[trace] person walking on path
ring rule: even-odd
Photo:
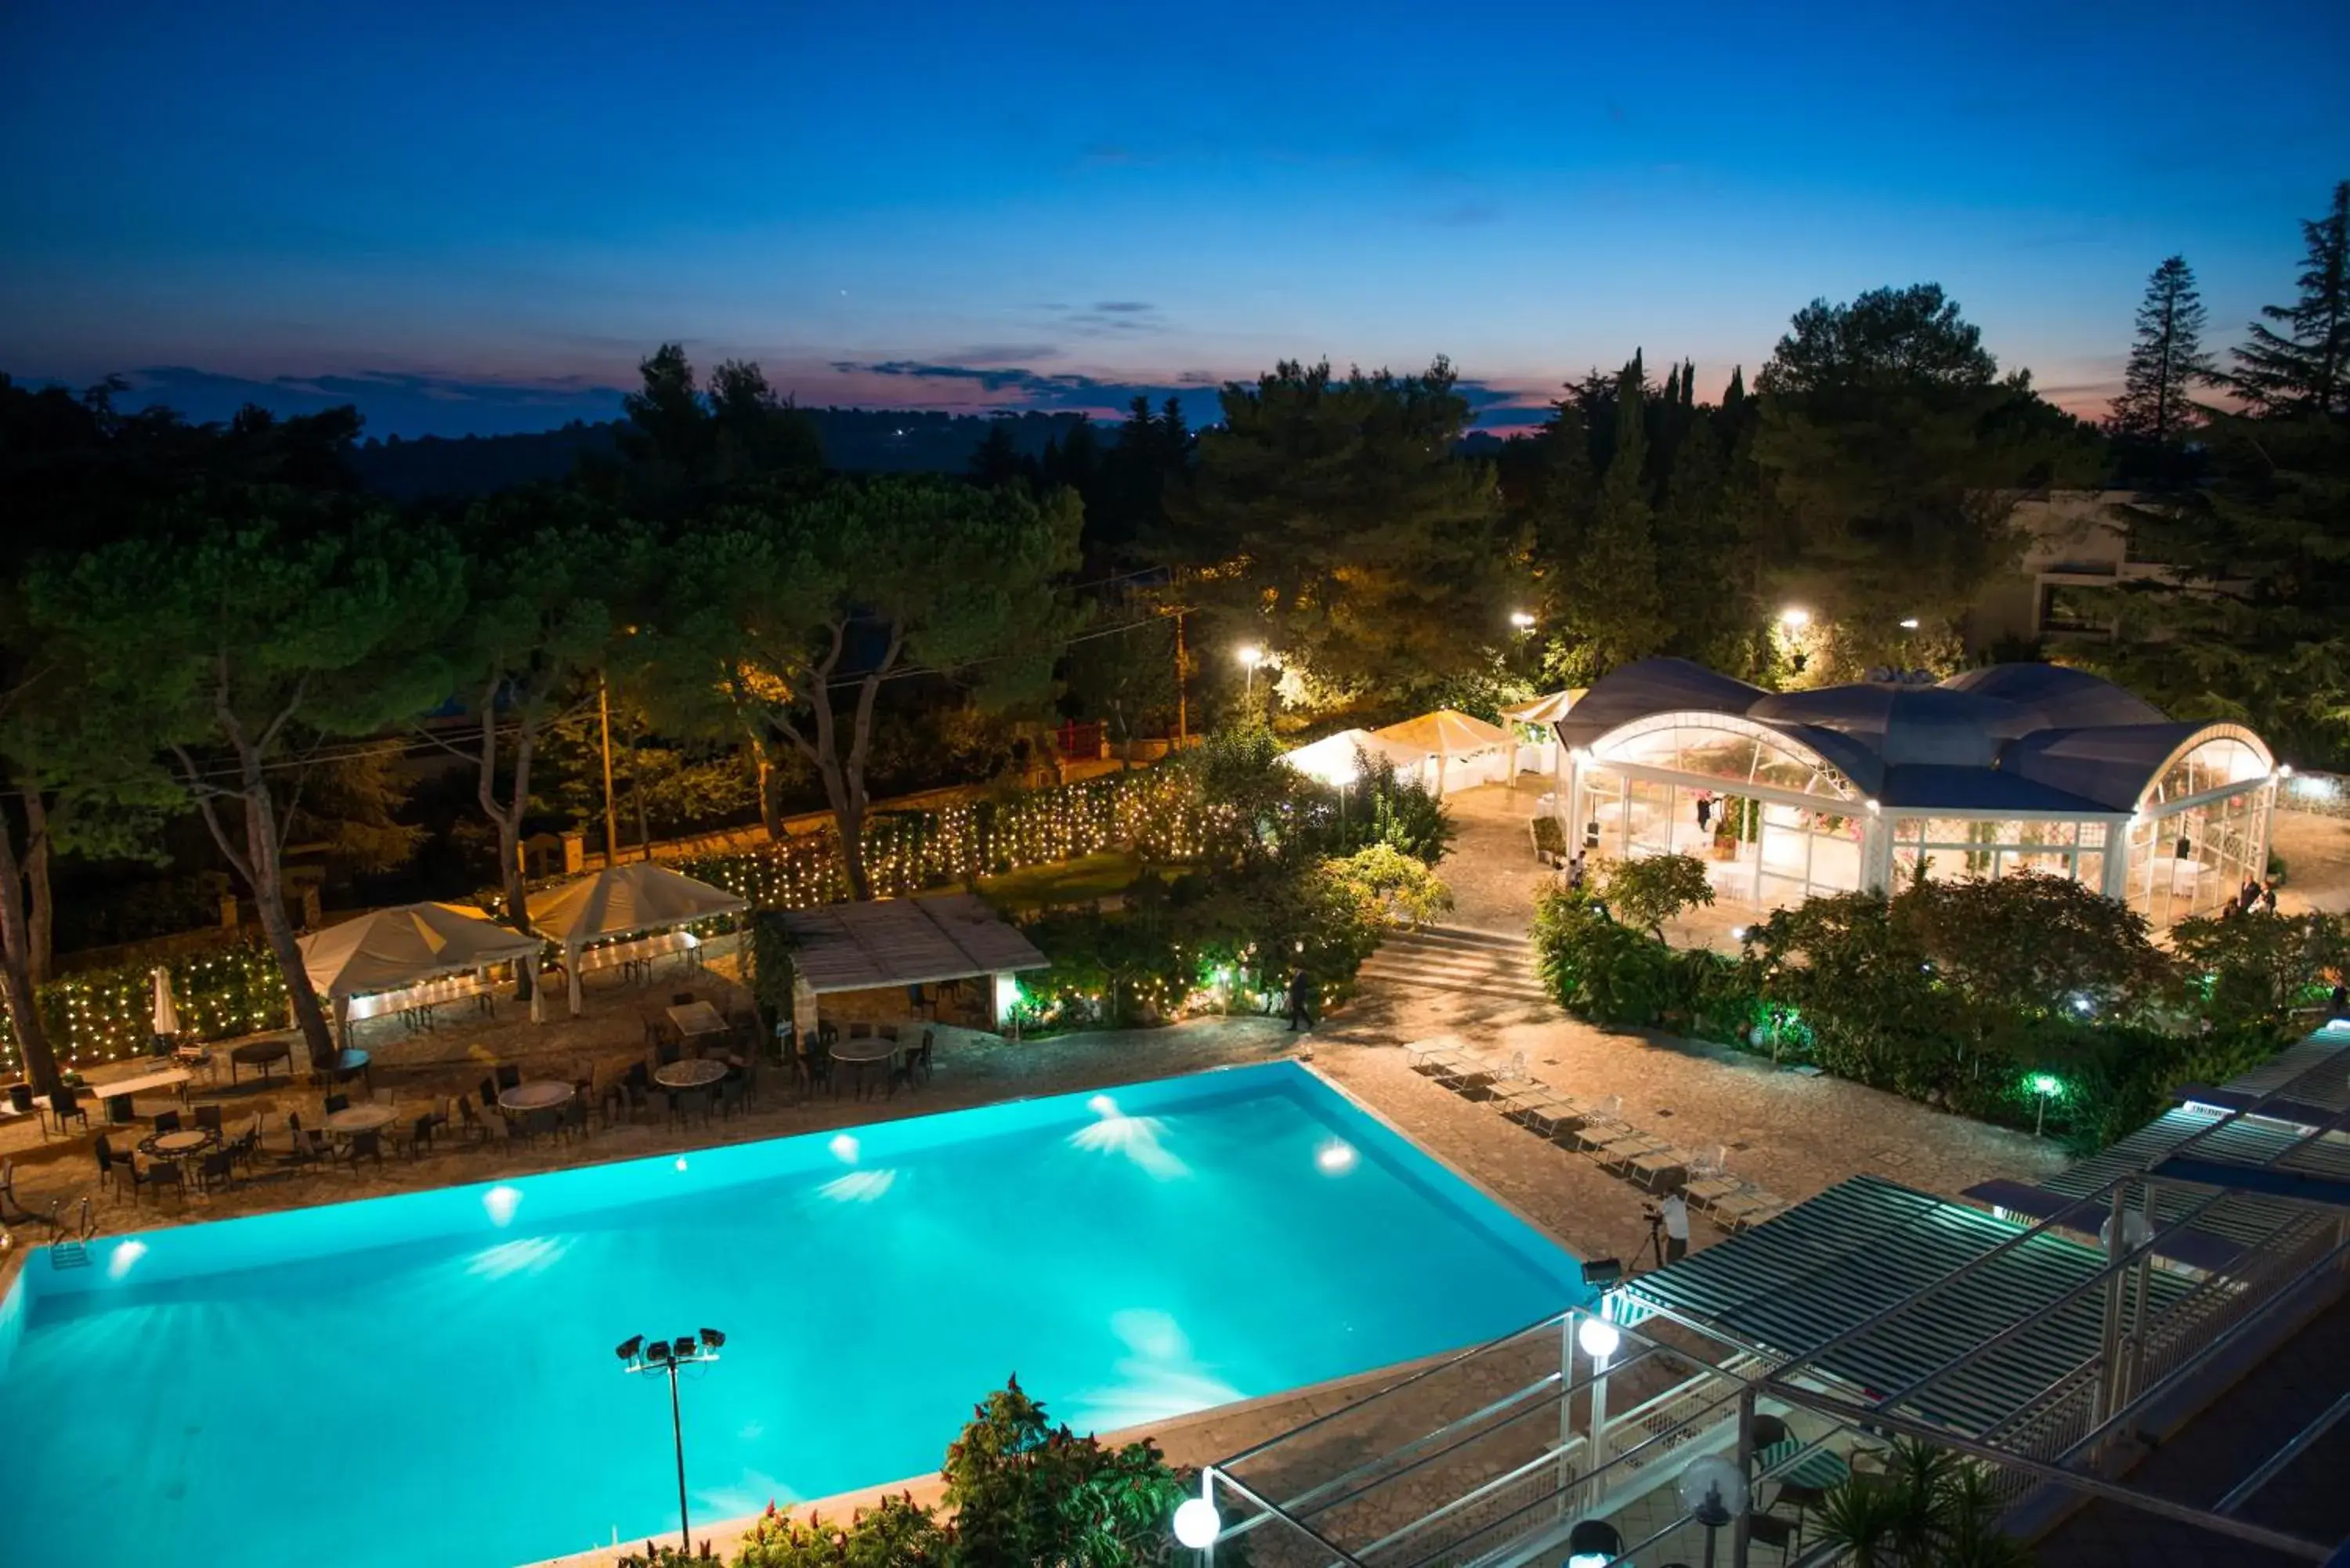
[[[1687,1203],[1681,1192],[1676,1189],[1664,1196],[1661,1206],[1666,1241],[1664,1262],[1669,1265],[1686,1256],[1689,1248],[1690,1231]]]
[[[1309,976],[1304,968],[1294,971],[1288,988],[1287,1032],[1295,1032],[1302,1027],[1310,1031],[1313,1025],[1311,1008],[1314,989]]]

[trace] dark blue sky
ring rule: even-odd
[[[1405,367],[1441,351],[1491,391],[1536,404],[1560,379],[1630,353],[1698,358],[1703,389],[1763,358],[1794,308],[1885,283],[1940,280],[2001,356],[2078,407],[2115,379],[2145,274],[2174,250],[2197,266],[2220,341],[2292,286],[2299,230],[2350,169],[2350,4],[1770,5],[1723,0],[1651,6],[1254,4],[1131,7],[964,5],[227,4],[13,0],[0,18],[0,369],[74,379],[157,366],[336,390],[357,377],[378,429],[528,428],[597,410],[654,342],[681,337],[700,358],[754,356],[807,402],[1114,407],[1130,388],[1198,388],[1293,356]],[[192,402],[225,384],[162,378]]]

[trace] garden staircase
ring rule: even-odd
[[[1390,932],[1359,972],[1365,987],[1392,993],[1446,992],[1463,993],[1503,1004],[1548,1008],[1549,999],[1535,971],[1532,946],[1524,937],[1467,928],[1434,926]]]

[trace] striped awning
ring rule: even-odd
[[[1762,1225],[1617,1287],[1618,1317],[1631,1324],[1661,1313],[1778,1365],[1823,1353],[1812,1371],[1876,1401],[1954,1363],[1958,1365],[1904,1407],[1911,1416],[1970,1436],[1987,1438],[2097,1355],[2101,1341],[2101,1292],[2058,1300],[2097,1272],[2106,1260],[2097,1249],[2050,1232],[2033,1235],[1952,1286],[1937,1289],[1950,1276],[2023,1234],[2024,1226],[1875,1177],[1855,1177]],[[2158,1314],[2193,1287],[2189,1279],[2155,1270],[2148,1305]],[[1970,1357],[1973,1348],[2012,1329],[2018,1331],[1991,1353]],[[1844,1345],[1833,1343],[1881,1315],[1882,1319]]]

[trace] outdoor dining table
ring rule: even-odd
[[[696,1058],[661,1065],[653,1075],[655,1082],[666,1088],[681,1090],[706,1087],[723,1079],[730,1070],[726,1063],[715,1058]]]
[[[574,1085],[557,1080],[532,1080],[504,1090],[498,1096],[498,1104],[506,1110],[524,1113],[555,1108],[568,1101],[575,1092]]]
[[[138,1144],[138,1150],[153,1158],[168,1159],[178,1159],[200,1151],[217,1142],[218,1135],[211,1128],[192,1128],[151,1135]]]
[[[252,1064],[261,1069],[266,1083],[271,1066],[281,1063],[287,1064],[289,1075],[293,1046],[290,1039],[280,1037],[246,1042],[232,1047],[228,1053],[233,1085],[236,1082],[238,1067]]]
[[[894,1082],[888,1070],[901,1047],[899,1041],[881,1037],[845,1039],[831,1045],[829,1054],[835,1063],[850,1067],[855,1071],[857,1097],[864,1098],[868,1092],[867,1070],[876,1063],[883,1064],[885,1071],[885,1086],[888,1094],[894,1096]],[[838,1076],[834,1075],[834,1096],[838,1094]]]
[[[390,1125],[397,1118],[393,1106],[377,1104],[349,1106],[325,1117],[325,1127],[329,1132],[343,1136],[359,1132],[380,1130]]]
[[[326,1066],[326,1075],[330,1082],[339,1084],[354,1076],[363,1076],[369,1086],[372,1090],[370,1054],[367,1050],[354,1047],[341,1049]]]

